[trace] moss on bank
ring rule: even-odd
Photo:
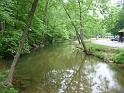
[[[87,45],[92,55],[93,53],[94,56],[98,56],[97,57],[102,59],[106,62],[110,62],[111,64],[111,62],[114,63],[112,62],[119,64],[124,64],[124,49],[122,48],[114,48],[102,45],[100,45],[92,43],[87,43]]]

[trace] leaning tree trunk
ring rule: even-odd
[[[76,26],[73,21],[70,15],[65,7],[63,3],[64,2],[60,0],[60,2],[62,2],[63,9],[64,9],[67,15],[71,22],[72,26],[73,26],[76,33],[76,36],[78,40],[78,41],[80,45],[81,41],[78,30],[77,30]]]
[[[20,41],[19,46],[17,50],[16,55],[15,54],[13,62],[9,71],[7,82],[8,84],[12,84],[13,79],[13,75],[15,68],[17,62],[20,56],[22,48],[23,48],[24,44],[28,37],[28,32],[31,25],[34,14],[38,3],[38,0],[34,0],[34,3],[33,1],[32,7],[29,13],[27,21],[24,32],[23,31],[22,37]]]
[[[79,36],[81,40],[82,46],[83,44],[84,51],[87,55],[88,53],[84,40],[84,35],[83,30],[82,17],[82,12],[80,0],[78,0],[79,7],[80,17],[80,32]]]

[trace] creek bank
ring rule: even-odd
[[[1,61],[0,64],[1,65],[0,72],[0,93],[19,93],[18,90],[15,89],[14,86],[6,86],[2,83],[6,80],[8,73],[8,68],[3,65],[5,64],[1,64]]]
[[[87,45],[91,54],[92,55],[93,55],[103,60],[104,60],[104,62],[111,64],[117,64],[117,66],[122,67],[124,67],[124,56],[123,58],[124,53],[124,49],[120,48],[114,48],[102,45],[100,45],[92,43],[87,43]]]
[[[96,57],[101,59],[108,64],[114,64],[118,66],[119,67],[124,67],[124,56],[123,58],[124,54],[124,49],[122,48],[115,48],[103,45],[96,44],[91,42],[92,41],[86,41],[87,48],[89,52],[89,55],[92,55]],[[75,50],[76,48],[79,52],[80,50],[84,52],[82,46],[80,45],[76,42],[74,43],[76,43],[75,48]]]

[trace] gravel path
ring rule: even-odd
[[[98,40],[93,40],[93,44],[94,43],[98,44],[112,47],[117,48],[124,48],[124,43],[121,43],[117,41],[112,41],[108,39],[100,39]]]

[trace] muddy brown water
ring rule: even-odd
[[[83,55],[80,51],[76,50],[73,44],[65,43],[64,44],[46,47],[46,48],[36,50],[29,55],[22,57],[16,68],[14,79],[15,86],[20,90],[20,93],[124,93],[124,69],[116,68],[112,68],[114,67],[110,65],[105,63],[101,60],[92,56],[87,56]]]

